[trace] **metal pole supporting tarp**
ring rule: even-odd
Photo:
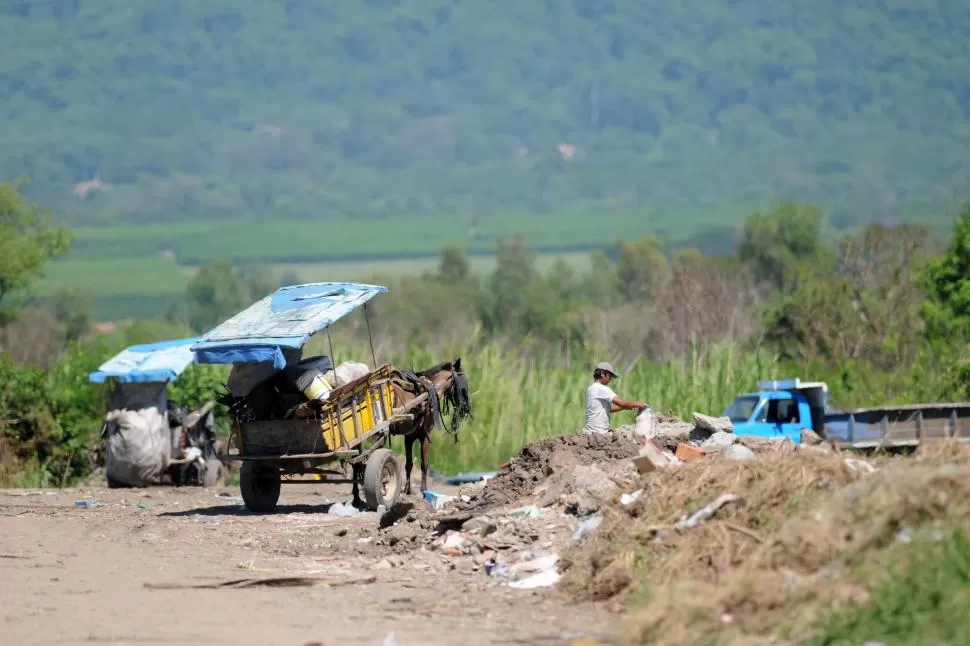
[[[365,320],[369,342],[372,355],[373,367],[372,369],[377,369],[377,362],[369,318],[369,310],[368,303],[364,303],[363,307]]]

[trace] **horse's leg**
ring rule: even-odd
[[[429,456],[430,437],[430,433],[426,431],[422,434],[421,453],[421,490],[422,496],[427,489],[427,480]]]
[[[360,497],[359,492],[359,485],[363,478],[363,466],[354,464],[352,467],[353,491],[353,500],[352,505],[357,508],[363,507],[364,503]]]
[[[411,495],[411,474],[413,466],[413,459],[412,450],[415,437],[410,434],[404,436],[405,468],[405,480],[404,491],[405,495]]]

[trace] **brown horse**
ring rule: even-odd
[[[404,436],[405,447],[405,494],[411,495],[411,474],[413,466],[413,444],[419,440],[421,444],[421,493],[426,492],[429,461],[429,448],[434,427],[439,426],[454,436],[456,443],[458,429],[461,423],[472,415],[468,378],[461,370],[461,359],[457,358],[453,361],[443,363],[418,373],[401,371],[392,382],[396,400],[396,407],[402,407],[423,394],[428,394],[427,402],[410,410],[413,419],[394,423],[391,428],[391,434]],[[442,421],[442,412],[452,411],[452,424],[450,428]]]

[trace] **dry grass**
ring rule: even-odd
[[[908,458],[883,458],[875,461],[880,471],[865,477],[847,467],[841,456],[805,453],[761,455],[755,463],[690,464],[673,471],[655,472],[644,479],[644,496],[628,509],[612,508],[596,539],[567,555],[566,590],[579,599],[605,599],[622,594],[641,608],[631,615],[623,638],[626,644],[745,644],[801,642],[817,630],[821,616],[839,607],[868,602],[868,588],[859,584],[858,573],[864,570],[878,577],[883,560],[894,556],[901,544],[896,537],[904,529],[918,539],[967,528],[970,521],[970,451],[960,447],[940,446]],[[693,529],[679,530],[671,527],[680,517],[730,491],[743,498],[722,508],[716,517]]]
[[[765,538],[778,528],[781,521],[810,503],[860,477],[836,456],[801,453],[787,455],[768,453],[752,463],[729,461],[694,462],[669,471],[656,471],[644,478],[641,484],[644,490],[642,497],[627,508],[617,507],[610,510],[596,537],[565,557],[570,566],[564,585],[578,599],[602,600],[627,590],[637,577],[646,577],[654,584],[687,578],[713,582],[744,561]],[[715,518],[692,529],[678,530],[674,525],[686,514],[690,514],[726,493],[738,494],[742,498],[721,508]]]

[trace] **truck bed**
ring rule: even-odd
[[[834,440],[843,447],[863,449],[867,448],[916,446],[925,441],[943,440],[970,441],[970,403],[930,403],[920,404],[858,409],[843,413],[830,413],[825,416],[825,439]]]

